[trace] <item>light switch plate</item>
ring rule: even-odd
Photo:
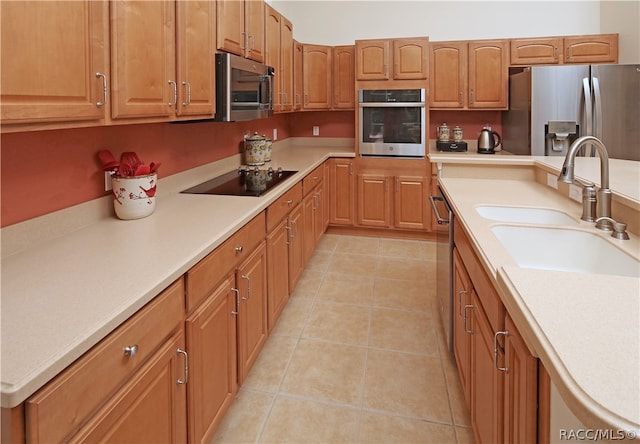
[[[319,126],[313,126],[312,130],[313,136],[319,136]]]
[[[553,188],[556,189],[558,188],[558,177],[552,174],[548,173],[547,174],[547,184],[548,186]]]
[[[111,172],[106,171],[104,172],[105,184],[105,191],[109,191],[112,190],[112,177]]]
[[[274,128],[273,131],[273,136],[272,140],[275,141],[277,140],[277,128]]]
[[[578,202],[582,202],[582,189],[578,186],[570,183],[569,188],[569,197],[574,200]]]

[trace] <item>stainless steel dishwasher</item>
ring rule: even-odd
[[[453,212],[440,187],[438,186],[436,196],[430,196],[430,200],[437,220],[436,233],[436,257],[437,261],[436,268],[436,290],[439,303],[441,321],[442,321],[448,348],[451,353],[453,349],[453,261]]]

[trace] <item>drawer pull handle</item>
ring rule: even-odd
[[[247,295],[246,297],[242,297],[242,300],[248,301],[250,299],[251,295],[251,282],[250,277],[245,275],[241,275],[241,278],[245,280],[247,280]]]
[[[236,317],[239,313],[240,301],[240,293],[238,289],[236,288],[231,288],[231,292],[232,290],[235,294],[236,298],[236,304],[235,310],[231,312],[232,315],[236,315]]]
[[[184,379],[178,378],[177,380],[177,384],[180,385],[184,385],[188,383],[188,355],[186,351],[180,348],[177,349],[177,354],[180,354],[184,356]]]
[[[131,358],[135,357],[138,351],[138,345],[134,344],[135,345],[127,346],[124,349],[124,355]]]
[[[235,248],[236,253],[241,253],[243,250],[243,246],[239,246]]]
[[[507,337],[509,332],[505,331],[499,331],[494,334],[494,362],[495,368],[499,371],[507,373],[508,371],[508,367],[500,367],[498,363],[498,354],[500,349],[502,349],[499,344],[498,340],[498,336],[502,335],[503,336]]]
[[[293,204],[293,200],[290,199],[286,201],[287,205],[290,206]]]
[[[474,309],[474,305],[466,305],[463,309],[463,325],[465,333],[469,334],[473,334],[473,330],[467,327],[467,320],[470,316],[467,316],[467,309]]]

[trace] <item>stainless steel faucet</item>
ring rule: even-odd
[[[563,182],[568,183],[572,183],[576,182],[586,188],[583,194],[583,220],[594,221],[593,214],[589,214],[588,208],[592,208],[592,200],[589,204],[586,199],[593,199],[592,193],[587,192],[586,183],[575,179],[574,174],[574,166],[575,158],[579,150],[584,146],[591,143],[597,149],[600,159],[600,164],[601,184],[600,189],[597,193],[597,209],[596,228],[606,231],[612,231],[612,226],[609,220],[611,217],[611,201],[612,193],[609,187],[609,161],[607,149],[601,140],[592,136],[584,136],[575,140],[571,145],[568,150],[559,178]]]

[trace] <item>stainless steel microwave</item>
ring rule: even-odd
[[[366,90],[360,89],[358,93],[359,105],[359,116],[358,141],[360,156],[398,157],[421,158],[425,156],[426,148],[426,122],[425,89],[404,89]]]
[[[266,65],[228,53],[219,53],[215,55],[216,75],[216,111],[214,120],[221,121],[242,121],[270,117],[273,113],[273,85],[274,69]]]

